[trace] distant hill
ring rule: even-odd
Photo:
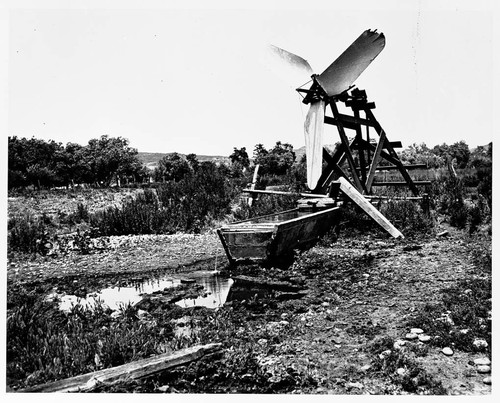
[[[159,161],[165,156],[173,154],[174,153],[158,153],[142,152],[138,152],[138,156],[139,160],[143,163],[150,169],[155,169],[157,166]],[[219,163],[229,163],[229,157],[223,156],[217,156],[197,155],[198,161],[202,162],[207,161],[211,161]],[[179,153],[179,155],[184,157],[187,155]]]
[[[300,162],[300,161],[302,157],[305,153],[305,146],[303,146],[299,148],[294,150],[296,157],[296,162]],[[335,145],[333,144],[327,144],[323,146],[325,147],[331,152],[333,152],[335,149]]]

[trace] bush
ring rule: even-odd
[[[406,235],[411,235],[429,233],[434,227],[434,223],[431,216],[425,214],[420,206],[414,202],[409,200],[396,201],[390,200],[382,206],[381,213],[385,215],[387,219],[393,223],[398,229]]]
[[[108,208],[91,216],[91,225],[97,229],[100,235],[113,235],[171,233],[179,231],[198,232],[213,220],[222,218],[230,212],[230,206],[236,190],[223,171],[212,163],[203,162],[196,172],[186,176],[180,180],[159,184],[156,190],[146,189],[135,198],[124,202],[121,208],[117,207]]]

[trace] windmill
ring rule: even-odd
[[[343,177],[361,193],[371,194],[373,185],[407,185],[415,196],[419,194],[416,185],[428,184],[428,181],[414,182],[405,168],[423,168],[419,165],[403,166],[393,148],[400,146],[400,142],[389,142],[385,132],[375,118],[371,110],[375,108],[375,103],[367,101],[366,92],[353,87],[354,82],[380,53],[386,44],[384,35],[373,30],[366,30],[328,67],[319,75],[315,74],[307,61],[303,58],[276,46],[271,46],[271,52],[280,59],[299,76],[312,78],[312,84],[308,89],[297,88],[298,93],[304,94],[302,102],[310,106],[305,119],[304,127],[307,163],[307,186],[315,193],[326,192],[336,176]],[[341,141],[333,155],[323,148],[324,123],[336,125]],[[375,171],[383,169],[398,169],[405,182],[375,182]],[[342,102],[353,110],[353,116],[339,113],[337,102]],[[369,127],[374,128],[380,139],[376,145],[369,139]],[[344,129],[352,129],[357,133],[350,143]],[[383,157],[391,164],[380,168],[379,163]],[[326,106],[330,106],[333,116],[326,116]],[[342,168],[342,163],[347,160],[349,172]],[[366,127],[366,141],[363,137],[362,127]],[[362,110],[366,114],[363,119],[360,114]],[[326,162],[326,168],[323,170],[323,158]],[[355,155],[354,150],[358,151],[356,159]]]

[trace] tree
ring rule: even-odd
[[[464,168],[466,167],[470,157],[470,151],[468,145],[464,141],[460,141],[453,144],[454,145],[448,146],[445,142],[441,145],[437,145],[432,149],[433,153],[441,157],[448,162],[455,160],[457,168]]]
[[[247,152],[246,151],[246,147],[241,147],[243,148],[237,149],[235,146],[233,153],[229,156],[231,163],[231,164],[236,165],[242,168],[248,168],[250,164],[250,160]]]
[[[188,162],[178,153],[175,152],[165,156],[159,161],[158,166],[155,170],[154,176],[156,181],[179,181],[183,179],[187,175],[191,173],[191,168]]]
[[[425,143],[418,144],[414,143],[400,153],[400,157],[403,162],[410,164],[426,164],[428,168],[436,168],[444,166],[445,162],[443,157],[435,154],[433,150],[429,149]]]
[[[194,172],[197,171],[200,165],[200,164],[197,158],[197,155],[193,153],[189,153],[191,154],[186,155],[186,159],[191,168]]]
[[[104,135],[99,139],[94,139],[90,140],[86,149],[86,161],[89,167],[95,182],[102,182],[105,186],[109,186],[113,178],[132,174],[141,164],[137,156],[138,153],[136,149],[129,147],[128,140],[120,137],[115,138]]]
[[[287,143],[282,143],[279,140],[274,147],[269,151],[261,144],[256,144],[254,151],[254,165],[260,164],[260,171],[262,175],[266,174],[275,175],[283,175],[287,173],[293,165],[295,161],[295,154],[293,150],[293,146]]]

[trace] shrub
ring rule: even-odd
[[[92,226],[97,228],[100,235],[112,235],[170,233],[178,231],[198,232],[214,219],[219,219],[230,213],[230,205],[235,193],[235,188],[223,171],[212,163],[203,162],[196,172],[183,178],[177,182],[171,181],[159,185],[156,190],[146,189],[135,198],[125,201],[121,207],[111,207],[92,215],[90,220]]]
[[[421,207],[414,202],[409,200],[404,200],[398,201],[390,200],[382,206],[381,213],[401,231],[406,235],[422,234],[431,231],[434,227],[434,223],[432,217],[423,212]]]

